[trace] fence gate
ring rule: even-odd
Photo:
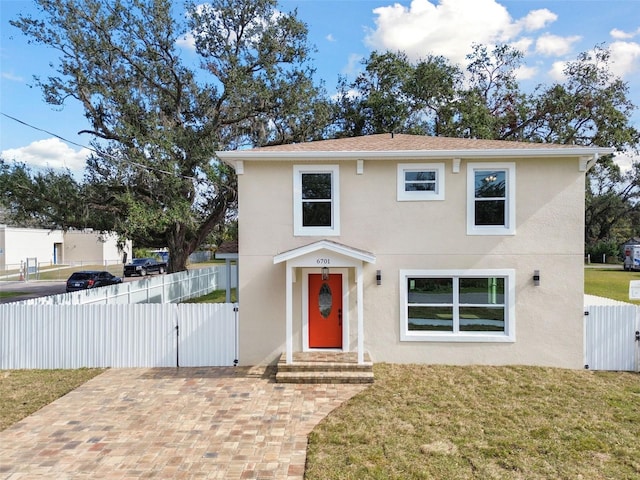
[[[20,305],[8,303],[0,306],[0,370],[17,369],[53,369],[94,368],[198,367],[231,366],[238,364],[238,317],[237,306],[232,304],[153,304],[73,305]]]
[[[589,306],[585,307],[584,333],[585,367],[594,370],[631,371],[639,371],[640,351],[640,307],[628,304],[630,305],[619,305]]]
[[[186,367],[211,366],[227,366],[238,365],[238,326],[237,321],[238,309],[235,305],[226,303],[214,304],[185,304],[179,304],[180,319],[177,326],[178,331],[177,366]]]

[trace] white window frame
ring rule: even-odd
[[[516,175],[516,167],[515,163],[469,163],[467,169],[467,235],[515,235],[516,231],[516,187],[515,183]],[[505,172],[506,185],[505,206],[505,225],[495,226],[475,225],[475,172],[478,170],[497,170]]]
[[[445,168],[444,163],[402,163],[397,165],[397,201],[436,201],[445,199]],[[435,191],[406,191],[405,186],[405,172],[410,171],[432,171],[436,173],[435,186]]]
[[[336,236],[340,235],[340,224],[339,165],[294,165],[293,170],[293,192],[294,236]],[[303,225],[303,219],[302,206],[303,202],[302,195],[302,173],[318,173],[322,174],[327,173],[331,173],[331,226],[327,227],[308,227]]]
[[[483,269],[481,270],[400,270],[399,278],[400,290],[400,341],[425,342],[487,342],[512,343],[516,341],[515,328],[515,269]],[[479,332],[459,331],[459,325],[456,318],[457,309],[460,305],[458,297],[459,292],[454,290],[454,332],[428,331],[410,331],[408,319],[408,296],[407,279],[412,278],[495,278],[504,278],[505,282],[504,300],[505,308],[505,327],[504,332]]]

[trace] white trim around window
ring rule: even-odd
[[[481,270],[400,270],[400,341],[437,342],[515,342],[515,269],[483,269]]]
[[[339,165],[293,165],[293,192],[294,236],[340,236],[340,218]],[[311,177],[316,175],[318,179],[325,175],[329,178],[330,189],[310,198],[303,198],[303,178],[307,173]],[[305,225],[304,205],[310,206],[314,203],[331,209],[318,221],[319,225]]]
[[[516,168],[515,163],[468,163],[467,170],[467,235],[516,235]],[[486,189],[482,189],[481,181],[486,182]]]
[[[397,201],[414,201],[445,200],[445,186],[444,163],[402,163],[397,165]]]

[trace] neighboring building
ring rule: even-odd
[[[38,262],[46,262],[52,264],[62,263],[63,255],[64,233],[59,230],[11,227],[6,225],[0,225],[0,269],[19,269],[21,262],[25,263],[27,258],[36,258]]]
[[[463,364],[529,364],[576,368],[583,366],[583,249],[585,173],[601,154],[612,154],[612,149],[467,139],[385,134],[217,153],[220,158],[237,170],[239,195],[240,364],[273,363],[283,351],[291,364],[293,352],[316,350],[357,352],[360,363],[368,351],[375,362]]]
[[[6,225],[0,225],[0,269],[15,269],[28,258],[35,258],[39,264],[83,264],[107,265],[122,262],[125,254],[131,259],[132,248],[130,240],[121,249],[118,245],[116,234],[102,234],[93,230],[79,231],[68,231],[28,228],[11,227]]]
[[[70,230],[64,233],[64,263],[69,264],[88,261],[106,265],[118,263],[125,263],[133,258],[132,242],[129,240],[122,245],[118,245],[118,236],[114,233],[102,233],[91,230]]]
[[[640,245],[640,237],[631,237],[621,245],[621,253],[625,254],[624,253],[625,247],[633,245]]]

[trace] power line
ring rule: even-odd
[[[67,143],[69,143],[79,147],[88,149],[96,153],[100,153],[94,149],[78,143],[67,139],[59,135],[39,127],[35,126],[17,118],[7,114],[1,111],[0,114],[16,122],[26,126],[35,130],[43,132],[53,136]]]
[[[64,142],[86,149],[101,156],[106,156],[115,160],[125,162],[137,167],[151,171],[176,177],[192,180],[198,180],[194,177],[182,175],[138,163],[125,158],[115,156],[107,152],[101,152],[94,148],[68,139],[50,131],[36,126],[0,111],[1,115],[12,120],[35,130],[40,131],[57,138]]]

